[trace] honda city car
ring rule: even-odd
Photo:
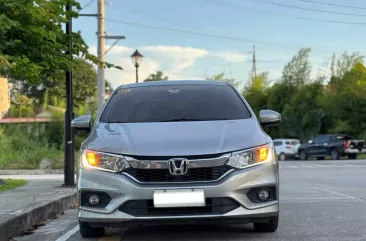
[[[82,143],[79,156],[80,163],[77,186],[79,203],[78,213],[80,232],[83,237],[93,237],[104,236],[104,227],[126,227],[134,225],[194,223],[195,224],[218,223],[253,224],[256,232],[275,232],[278,226],[279,216],[279,168],[272,140],[262,128],[280,123],[281,117],[279,113],[269,110],[261,110],[258,119],[244,98],[228,83],[216,81],[154,81],[120,86],[111,95],[99,112],[93,124],[90,115],[81,116],[74,119],[71,126],[76,130],[82,130],[90,132],[86,140]]]

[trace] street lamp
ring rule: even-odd
[[[138,69],[142,61],[143,57],[144,56],[140,54],[137,49],[136,50],[131,56],[132,61],[136,69],[136,83],[138,83]]]

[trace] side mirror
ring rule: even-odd
[[[309,144],[313,144],[314,143],[313,140],[309,140],[308,143]]]
[[[91,115],[84,115],[73,119],[71,123],[71,126],[73,130],[79,130],[90,131],[91,129]]]
[[[259,120],[261,125],[264,126],[271,126],[275,125],[280,124],[281,120],[281,114],[280,114],[277,112],[270,110],[261,110],[259,114]]]

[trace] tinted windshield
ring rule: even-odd
[[[108,104],[101,118],[101,122],[119,122],[126,123],[149,122],[189,121],[203,121],[226,120],[245,119],[251,117],[250,113],[241,99],[231,86],[225,85],[169,85],[140,87],[128,89],[123,89],[114,95]]]
[[[289,140],[291,141],[287,141],[286,144],[289,145],[295,145],[300,144],[300,141],[298,140]]]

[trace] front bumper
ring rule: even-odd
[[[278,163],[267,163],[232,172],[219,181],[207,183],[163,184],[158,185],[140,184],[125,175],[117,173],[111,173],[100,171],[79,169],[78,192],[79,203],[81,204],[81,192],[86,191],[97,191],[106,193],[112,198],[108,205],[102,208],[95,208],[80,205],[78,215],[80,221],[85,222],[99,226],[116,226],[142,222],[150,222],[159,223],[165,221],[194,220],[201,219],[215,222],[225,220],[238,220],[248,222],[260,222],[269,217],[278,215],[279,211],[279,203],[278,201],[279,191]],[[118,209],[127,202],[133,200],[152,200],[154,190],[169,189],[176,189],[180,188],[195,188],[204,189],[206,198],[229,198],[238,203],[238,207],[224,214],[209,214],[162,216],[157,215],[135,216],[125,213]],[[257,187],[267,187],[270,186],[275,187],[276,196],[276,200],[260,203],[255,203],[250,200],[247,195],[248,191]]]

